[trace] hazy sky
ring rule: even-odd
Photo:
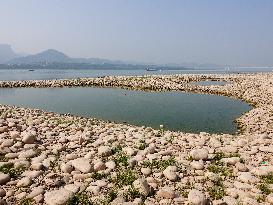
[[[175,63],[186,62],[228,64],[239,65],[273,65],[273,0],[148,0],[0,0],[0,43],[9,43],[16,51],[31,54],[50,48],[57,49],[73,57],[95,57],[146,62],[165,63]]]

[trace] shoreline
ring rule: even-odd
[[[186,74],[155,76],[127,76],[72,79],[63,80],[13,81],[0,81],[0,88],[39,87],[73,87],[77,86],[116,87],[126,89],[156,91],[178,91],[222,95],[242,100],[253,106],[251,110],[235,120],[240,131],[237,135],[200,133],[196,134],[154,129],[125,124],[119,124],[100,120],[46,112],[37,109],[21,108],[14,106],[0,105],[0,184],[5,176],[7,181],[3,182],[0,189],[0,203],[15,204],[25,201],[33,201],[33,204],[59,204],[55,201],[63,200],[65,205],[69,200],[81,200],[86,196],[95,203],[102,204],[101,198],[108,198],[103,203],[120,204],[138,204],[142,202],[146,204],[205,204],[206,200],[218,205],[224,202],[228,204],[272,204],[273,179],[270,183],[263,181],[273,170],[272,147],[273,129],[273,73],[253,74]],[[227,85],[200,86],[189,84],[204,80],[216,80],[231,81]],[[9,174],[1,174],[1,165],[6,166],[12,164],[9,169],[3,170]],[[17,176],[11,176],[10,170],[18,171]],[[21,171],[16,170],[22,165],[26,168]],[[108,200],[109,194],[115,196]],[[34,194],[36,188],[41,191]],[[133,173],[128,176],[128,169]],[[269,191],[264,193],[265,186]]]

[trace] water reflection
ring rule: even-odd
[[[232,121],[244,112],[248,111],[251,108],[246,103],[233,99],[221,96],[175,92],[152,92],[132,91],[114,88],[98,88],[78,87],[76,88],[26,88],[0,89],[0,104],[10,104],[19,106],[37,108],[60,113],[70,113],[86,117],[95,117],[101,119],[119,122],[125,122],[141,126],[143,125],[158,128],[161,123],[168,129],[173,130],[178,130],[197,133],[203,131],[217,133],[236,133],[236,126]]]

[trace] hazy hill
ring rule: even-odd
[[[103,69],[141,69],[152,68],[165,70],[172,69],[208,69],[206,68],[215,69],[219,66],[212,65],[188,63],[180,64],[164,64],[142,63],[134,63],[122,61],[117,61],[105,59],[97,58],[72,58],[61,52],[53,49],[49,49],[44,51],[37,54],[20,57],[13,52],[10,46],[6,45],[2,49],[6,55],[0,63],[5,64],[0,66],[0,68],[6,68],[7,66],[11,69],[24,68],[33,68],[37,69],[42,68],[56,68],[68,69],[73,68],[94,69],[98,68]],[[0,51],[0,60],[1,58],[1,49]]]
[[[0,63],[4,63],[11,60],[12,59],[18,57],[18,56],[12,49],[10,45],[6,44],[0,44]]]
[[[70,63],[74,61],[69,57],[63,53],[53,49],[49,49],[47,50],[42,52],[34,55],[30,55],[23,57],[16,58],[9,61],[10,64],[40,64],[59,63]]]

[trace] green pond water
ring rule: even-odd
[[[252,108],[249,105],[241,101],[221,96],[203,94],[185,93],[173,91],[169,92],[155,92],[133,91],[115,88],[104,88],[78,87],[76,88],[4,88],[0,89],[0,104],[6,104],[24,107],[36,108],[61,113],[68,113],[86,117],[91,117],[123,123],[127,123],[135,125],[152,127],[158,129],[162,123],[166,129],[187,132],[199,133],[203,131],[211,133],[234,133],[238,130],[233,120]]]

